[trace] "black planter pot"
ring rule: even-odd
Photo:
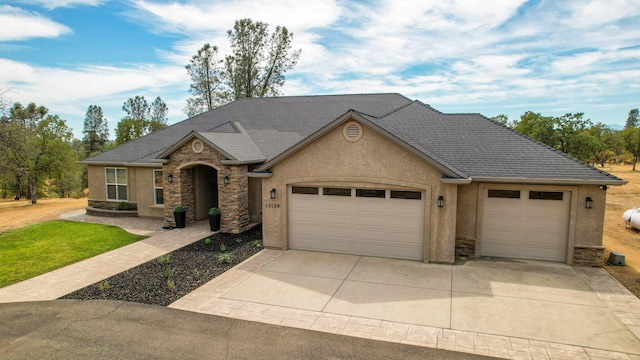
[[[210,225],[210,230],[213,231],[219,231],[220,229],[220,223],[221,215],[219,214],[217,215],[210,215],[208,216]]]
[[[186,224],[186,212],[174,212],[174,216],[176,225],[176,228],[184,228]]]

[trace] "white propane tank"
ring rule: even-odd
[[[627,224],[632,227],[640,230],[640,208],[634,208],[626,211],[624,213],[622,217]]]

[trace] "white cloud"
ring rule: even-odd
[[[0,5],[0,41],[17,41],[35,38],[49,38],[58,37],[67,33],[71,33],[71,29],[64,25],[43,17],[36,13],[28,12],[22,9],[5,5]]]
[[[108,0],[23,0],[21,3],[38,5],[51,10],[56,8],[63,7],[73,7],[83,5],[96,6]]]

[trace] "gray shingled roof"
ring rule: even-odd
[[[242,99],[184,121],[83,161],[92,164],[148,164],[193,131],[214,144],[239,161],[269,162],[314,134],[318,133],[351,110],[398,139],[406,146],[415,150],[462,178],[481,179],[543,179],[582,182],[624,183],[619,178],[598,170],[493,122],[480,114],[444,114],[418,101],[412,101],[399,94],[371,94],[367,95],[336,95]]]

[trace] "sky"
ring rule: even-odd
[[[2,0],[0,4],[0,92],[7,101],[43,105],[67,121],[77,138],[81,138],[85,113],[90,105],[101,105],[108,121],[111,139],[118,121],[124,116],[122,105],[129,97],[143,96],[150,102],[159,95],[169,106],[169,124],[183,120],[190,81],[185,69],[191,57],[206,43],[218,46],[222,55],[230,53],[227,32],[237,19],[247,18],[268,23],[271,29],[280,24],[293,32],[293,48],[303,50],[298,64],[286,74],[286,84],[281,90],[285,96],[366,93],[400,93],[448,113],[480,113],[488,117],[503,114],[515,120],[528,110],[551,116],[582,112],[586,118],[620,128],[624,125],[629,110],[640,107],[640,0],[503,0],[382,0],[378,1],[304,0]]]

